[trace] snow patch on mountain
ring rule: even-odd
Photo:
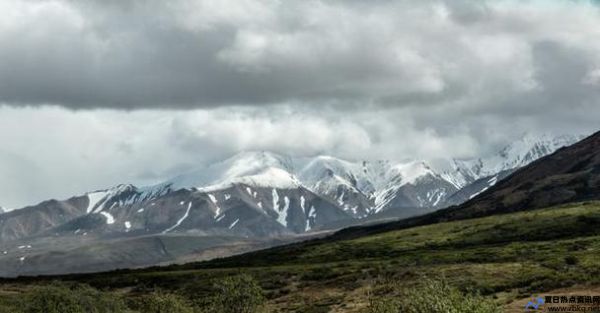
[[[102,211],[98,213],[102,215],[106,218],[106,224],[110,225],[115,223],[115,220],[113,216],[108,212]]]
[[[99,204],[103,201],[108,193],[107,191],[97,191],[95,192],[89,193],[87,194],[88,200],[88,206],[86,210],[86,213],[91,213],[97,206]]]
[[[311,205],[308,217],[306,220],[306,224],[305,229],[306,232],[310,231],[312,228],[311,221],[314,225],[317,214],[316,213],[315,207]]]
[[[303,213],[306,214],[306,211],[305,206],[306,200],[304,196],[301,196],[300,199],[300,205]]]
[[[401,186],[397,185],[391,185],[386,188],[378,191],[374,195],[374,207],[370,210],[370,214],[371,213],[377,214],[391,202],[396,192]]]
[[[274,187],[272,190],[272,194],[273,210],[278,211],[279,211],[279,195],[276,189]]]
[[[220,214],[221,210],[220,206],[218,205],[218,201],[216,197],[212,194],[208,194],[209,199],[212,204],[213,204],[215,208],[214,216],[215,220],[219,214]]]
[[[278,216],[277,221],[279,223],[285,227],[287,227],[288,222],[287,221],[287,217],[290,204],[290,199],[286,196],[284,196],[284,204],[283,208],[279,209],[279,205],[277,205],[278,209],[276,211],[278,212]]]
[[[165,230],[161,233],[165,234],[173,230],[179,226],[180,226],[183,221],[189,216],[190,210],[192,206],[192,202],[189,202],[188,206],[185,213],[176,223],[176,224]]]
[[[236,226],[240,219],[239,218],[235,220],[228,228],[231,229]]]

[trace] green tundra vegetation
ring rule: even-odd
[[[265,302],[262,289],[252,277],[243,274],[238,276],[226,277],[214,283],[215,293],[194,303],[193,299],[186,298],[176,293],[172,293],[156,290],[131,297],[127,297],[123,293],[111,291],[102,292],[87,285],[76,283],[54,281],[48,284],[32,286],[21,293],[3,299],[0,303],[0,313],[8,312],[23,313],[178,313],[215,313],[220,312],[243,313],[252,313],[261,311]]]
[[[600,202],[587,202],[529,211],[435,224],[385,232],[353,239],[339,240],[326,239],[291,245],[213,261],[136,270],[124,270],[105,273],[34,278],[6,279],[0,282],[0,312],[231,312],[236,313],[265,312],[357,312],[371,313],[394,312],[498,312],[510,301],[557,288],[600,285]]]
[[[491,299],[483,297],[476,292],[462,292],[458,289],[451,286],[446,280],[437,280],[426,278],[412,288],[405,288],[402,284],[395,280],[389,281],[385,281],[375,284],[376,290],[385,291],[379,296],[370,296],[366,312],[371,313],[396,313],[400,312],[407,313],[435,312],[458,313],[500,313],[500,306]],[[391,291],[396,296],[389,296]]]

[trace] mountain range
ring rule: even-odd
[[[125,184],[72,197],[66,200],[48,200],[36,205],[0,214],[0,276],[11,276],[25,274],[52,274],[70,272],[84,272],[213,258],[321,235],[335,229],[390,218],[405,218],[430,212],[474,198],[516,170],[560,148],[577,142],[582,136],[526,136],[490,157],[467,160],[452,160],[450,169],[436,170],[423,161],[394,162],[388,161],[349,161],[329,156],[295,158],[270,152],[246,152],[208,166],[196,169],[156,185],[143,187]]]
[[[563,205],[590,202],[600,200],[600,131],[572,145],[560,148],[554,152],[517,169],[514,169],[512,174],[463,203],[426,214],[392,222],[346,228],[329,237],[329,240],[336,240],[358,238],[365,236],[418,226],[504,214],[546,208]],[[594,219],[588,224],[582,228],[595,227],[599,220]]]

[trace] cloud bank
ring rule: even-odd
[[[124,182],[150,183],[244,150],[269,150],[297,155],[330,154],[352,159],[371,158],[403,159],[408,158],[467,157],[489,153],[526,132],[589,133],[597,129],[600,111],[600,7],[593,1],[411,1],[221,0],[135,1],[3,0],[0,9],[0,205],[13,207]]]

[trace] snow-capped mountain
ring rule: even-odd
[[[375,192],[374,213],[378,213],[384,211],[389,208],[399,209],[408,208],[433,208],[442,203],[445,197],[456,191],[452,186],[436,173],[423,161],[400,164],[388,164],[385,171],[387,178],[385,184]]]
[[[455,187],[435,172],[425,162],[412,162],[407,164],[395,165],[388,172],[391,178],[386,186],[375,193],[375,206],[373,212],[374,214],[388,217],[400,217],[402,218],[425,213],[433,210],[443,205],[448,197],[458,190]]]
[[[259,185],[236,184],[220,189],[203,190],[199,189],[180,189],[162,194],[151,194],[146,188],[138,189],[132,186],[121,186],[113,190],[95,192],[87,195],[89,199],[85,217],[76,221],[67,227],[66,231],[93,232],[104,232],[171,233],[235,234],[243,236],[266,237],[305,232],[317,226],[350,218],[335,206],[303,187],[293,188],[264,187]],[[95,223],[101,216],[104,223]],[[88,216],[95,216],[92,222]]]
[[[252,237],[270,237],[303,233],[314,230],[341,227],[384,212],[391,206],[401,209],[410,208],[403,212],[387,211],[387,215],[405,216],[407,211],[412,215],[422,213],[440,203],[453,192],[452,187],[423,162],[393,163],[388,161],[366,162],[352,162],[328,156],[309,158],[292,158],[269,152],[245,152],[223,161],[200,168],[153,186],[141,187],[130,185],[120,185],[104,190],[95,191],[63,201],[52,200],[13,212],[0,219],[0,241],[17,239],[52,231],[60,233],[95,234],[125,233],[130,234],[176,233],[231,234]],[[34,226],[23,227],[29,222]]]
[[[290,158],[270,152],[262,151],[258,152],[243,152],[223,161],[212,164],[206,167],[199,168],[169,180],[164,184],[170,184],[173,189],[190,188],[190,187],[203,188],[206,190],[216,190],[226,188],[236,184],[245,184],[260,187],[286,188],[284,189],[297,188],[300,184],[292,174],[293,168],[293,164]]]
[[[412,161],[397,163],[386,161],[362,161],[354,162],[329,156],[320,156],[309,158],[294,158],[280,155],[270,152],[244,152],[226,160],[177,177],[162,184],[146,189],[158,194],[166,189],[173,190],[184,188],[207,192],[220,190],[239,184],[263,188],[294,189],[302,187],[328,200],[354,218],[360,219],[379,212],[391,205],[399,205],[403,207],[434,207],[454,191],[451,187],[446,190],[422,190],[405,202],[397,198],[394,202],[393,195],[404,186],[418,186],[424,179],[440,181],[444,185],[448,184],[425,163]]]
[[[147,256],[133,262],[128,250],[121,251],[125,266],[147,265],[179,258],[179,256],[229,245],[227,251],[240,251],[239,241],[246,248],[258,245],[264,247],[268,242],[323,230],[329,230],[380,218],[403,218],[426,213],[447,206],[461,203],[475,196],[510,174],[514,170],[577,140],[578,136],[540,137],[528,136],[506,147],[495,156],[470,160],[453,160],[453,171],[437,171],[422,161],[351,161],[329,156],[304,157],[296,158],[269,152],[244,152],[223,161],[195,169],[156,185],[140,187],[125,184],[76,196],[66,200],[49,200],[33,206],[7,212],[0,215],[0,243],[6,246],[13,242],[18,259],[26,257],[33,266],[35,251],[19,251],[18,246],[36,246],[61,241],[59,249],[82,249],[91,243],[107,247],[105,241],[142,240],[147,247]],[[75,254],[86,260],[97,258],[95,245],[92,250]],[[94,267],[95,271],[114,268],[118,264],[108,260],[109,267]],[[167,241],[174,245],[173,251],[162,251]],[[46,253],[35,264],[49,264]],[[44,252],[56,256],[55,251],[44,248]],[[188,245],[189,238],[203,238]],[[107,248],[109,255],[114,255],[113,248]],[[16,262],[15,267],[21,269],[23,264]],[[6,257],[13,257],[8,249]],[[213,252],[221,255],[227,252]]]
[[[570,145],[584,138],[582,135],[569,135],[553,136],[546,134],[537,136],[528,134],[518,140],[506,146],[495,154],[489,157],[463,160],[453,159],[453,169],[442,174],[443,177],[460,189],[477,180],[485,177],[492,176],[498,173],[509,170],[525,166],[533,161],[538,159],[555,151],[562,147]]]
[[[486,190],[515,170],[528,164],[561,148],[575,143],[586,137],[582,135],[568,135],[552,136],[547,134],[537,135],[526,134],[521,139],[506,146],[495,154],[487,157],[464,160],[452,159],[452,170],[444,171],[441,176],[460,190],[447,201],[446,205],[452,205],[461,203],[469,199]]]
[[[354,163],[328,156],[321,156],[311,159],[302,159],[296,160],[297,169],[295,174],[305,187],[320,195],[321,195],[337,205],[355,218],[362,218],[367,215],[372,204],[371,195],[374,190],[372,183],[367,177],[363,164]]]
[[[388,207],[403,208],[432,208],[442,203],[446,196],[454,192],[454,188],[428,166],[425,162],[417,161],[411,161],[396,163],[388,161],[371,161],[351,162],[330,157],[321,156],[313,159],[305,165],[299,173],[299,178],[302,183],[315,192],[336,200],[338,204],[346,209],[350,207],[356,212],[355,217],[373,216],[385,211]],[[404,193],[408,196],[400,196]]]
[[[73,230],[84,232],[177,232],[236,233],[246,236],[271,236],[302,233],[312,230],[347,225],[365,218],[390,217],[407,217],[465,201],[493,185],[512,171],[577,140],[579,136],[527,136],[505,147],[496,155],[486,158],[453,161],[454,170],[438,173],[423,161],[394,162],[388,161],[350,161],[328,156],[294,158],[269,152],[244,152],[223,161],[196,169],[154,186],[138,187],[131,185],[119,185],[109,189],[92,192],[63,201],[51,200],[32,207],[7,213],[0,221],[0,241],[28,236],[62,225],[66,222],[82,226]],[[23,227],[21,223],[8,223],[9,219],[24,217],[35,220],[35,216],[41,220],[35,227]],[[93,222],[102,217],[105,223],[97,225]]]

